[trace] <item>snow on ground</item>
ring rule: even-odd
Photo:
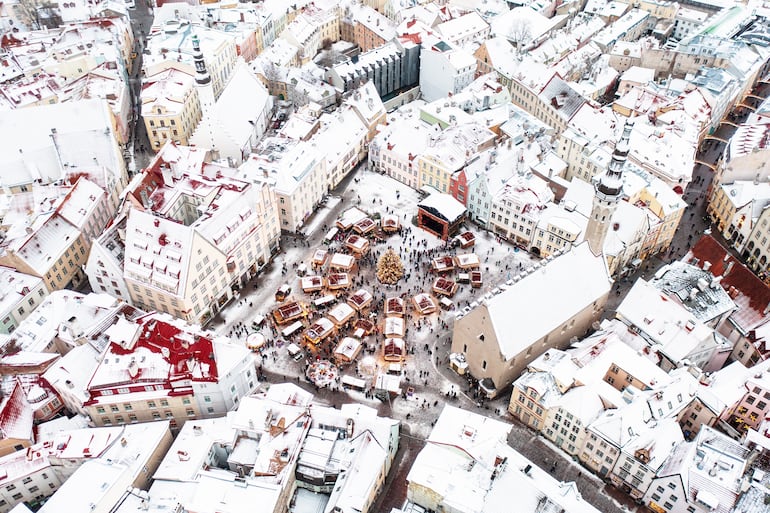
[[[454,297],[455,311],[486,294],[535,262],[536,258],[504,242],[498,241],[495,236],[467,222],[465,227],[476,234],[475,246],[466,250],[458,248],[446,249],[443,241],[411,224],[420,196],[416,191],[386,176],[359,169],[352,179],[345,182],[307,222],[303,231],[306,237],[283,236],[281,251],[256,281],[256,286],[248,284],[237,299],[223,310],[210,326],[219,334],[227,334],[244,344],[249,333],[255,332],[250,323],[259,314],[270,320],[259,329],[274,345],[262,351],[262,365],[265,370],[290,379],[304,379],[305,360],[294,361],[285,349],[289,342],[301,343],[301,330],[287,339],[280,334],[281,328],[271,324],[271,312],[278,306],[273,294],[285,282],[292,287],[291,298],[309,304],[314,296],[303,294],[295,267],[303,262],[310,271],[312,254],[318,248],[341,249],[341,240],[326,246],[321,241],[342,211],[354,205],[372,215],[394,213],[402,219],[402,235],[392,235],[379,245],[373,241],[369,255],[360,260],[352,275],[355,284],[338,296],[341,302],[362,286],[374,295],[374,319],[382,326],[385,316],[377,305],[385,297],[403,294],[408,305],[406,342],[409,353],[405,362],[402,389],[413,388],[411,396],[394,398],[385,408],[394,418],[407,419],[415,435],[428,436],[431,421],[440,411],[433,404],[443,405],[448,392],[457,392],[457,400],[474,407],[477,399],[466,395],[466,381],[449,369],[446,363],[451,342],[451,329],[454,313],[441,310],[422,319],[412,314],[411,297],[418,292],[430,292],[432,280],[437,276],[429,272],[431,258],[435,256],[473,252],[479,256],[484,277],[484,285],[476,290],[469,284],[460,284]],[[391,246],[401,257],[408,277],[394,286],[380,284],[375,277],[376,258]],[[357,391],[336,391],[340,403],[353,401],[378,406],[381,402]],[[381,358],[382,335],[374,334],[363,340],[378,358],[380,369],[387,370],[388,363]],[[507,399],[501,398],[486,406],[504,415]],[[356,364],[341,369],[341,375],[356,376]],[[340,340],[353,332],[342,329],[338,335]],[[320,316],[322,312],[311,312],[311,319]],[[452,279],[458,278],[456,271],[447,276]],[[358,360],[367,354],[362,352]]]

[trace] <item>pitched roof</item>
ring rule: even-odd
[[[697,259],[697,265],[702,268],[705,262],[711,263],[710,272],[716,277],[722,277],[721,284],[728,292],[738,308],[730,317],[731,322],[737,326],[743,333],[747,333],[768,317],[768,306],[770,306],[770,287],[766,285],[710,235],[703,235],[683,259],[688,262],[694,263],[693,259]]]

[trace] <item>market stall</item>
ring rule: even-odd
[[[405,323],[403,318],[393,316],[395,317],[386,317],[383,330],[383,334],[387,337],[403,337],[405,334]]]
[[[363,347],[360,341],[351,337],[345,337],[336,347],[333,355],[335,362],[339,365],[344,365],[352,363],[360,353]]]
[[[355,255],[359,257],[365,255],[369,251],[370,245],[369,241],[364,237],[359,236],[352,233],[345,241],[344,245],[348,250],[352,251]]]
[[[375,327],[375,323],[367,319],[359,319],[355,321],[353,328],[354,330],[354,336],[360,339],[372,333]]]
[[[343,325],[349,321],[354,317],[356,312],[351,306],[346,303],[340,303],[333,308],[327,312],[326,316],[338,327]]]
[[[311,262],[312,267],[317,269],[325,265],[328,259],[328,255],[329,255],[328,251],[321,249],[317,249],[314,253]]]
[[[294,321],[308,315],[303,305],[297,301],[289,301],[282,304],[272,312],[272,314],[276,322],[280,325]]]
[[[433,271],[441,273],[442,272],[446,272],[453,271],[455,268],[453,256],[445,255],[433,258],[431,264]]]
[[[324,285],[324,278],[321,276],[314,275],[312,276],[306,276],[301,278],[300,281],[302,290],[306,293],[310,293],[317,292],[323,289]]]
[[[357,222],[353,225],[353,230],[358,233],[362,235],[367,234],[373,231],[377,226],[375,222],[370,218],[367,217]]]
[[[314,322],[311,326],[304,331],[303,336],[303,340],[308,343],[315,345],[323,341],[334,333],[335,327],[334,323],[325,317],[321,317]]]
[[[399,218],[395,215],[384,215],[381,221],[381,225],[383,232],[388,233],[393,233],[398,231],[401,227]]]
[[[437,308],[436,303],[432,296],[426,293],[422,293],[415,295],[412,299],[413,304],[416,310],[419,315],[428,315],[432,313],[436,312]]]
[[[401,338],[393,337],[395,338],[386,338],[383,344],[383,357],[385,361],[392,362],[401,362],[405,359],[406,346],[405,341]]]
[[[475,235],[471,232],[467,231],[456,236],[455,239],[462,249],[466,249],[475,245],[475,241],[476,239]]]
[[[339,229],[347,231],[355,224],[368,217],[367,213],[356,207],[352,207],[342,212],[335,224]]]
[[[348,273],[332,273],[328,275],[326,280],[327,284],[327,288],[330,290],[336,290],[345,289],[350,286],[351,282]]]
[[[354,293],[347,301],[348,304],[357,311],[360,312],[370,306],[373,300],[373,297],[371,293],[364,289],[360,289]]]
[[[346,254],[342,253],[335,253],[332,257],[330,263],[330,269],[333,270],[345,272],[350,272],[354,268],[355,264],[355,258],[351,255]]]
[[[432,286],[432,290],[435,294],[439,294],[444,296],[451,297],[454,295],[457,290],[457,283],[453,280],[448,279],[446,278],[440,277],[435,279]]]
[[[477,271],[472,271],[470,274],[470,280],[472,287],[477,288],[481,287],[483,282],[482,277],[482,273],[483,272],[475,270]]]
[[[384,311],[386,316],[396,316],[403,317],[405,313],[405,305],[404,300],[398,297],[389,297],[391,298],[386,298]]]
[[[480,268],[480,259],[475,253],[471,253],[454,256],[457,267],[458,267],[464,270],[475,269]]]

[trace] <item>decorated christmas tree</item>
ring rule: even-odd
[[[404,275],[404,268],[400,258],[391,247],[378,259],[376,271],[376,275],[379,281],[386,284],[394,284],[400,280]]]

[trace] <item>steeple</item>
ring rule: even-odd
[[[607,170],[601,177],[596,188],[596,192],[608,196],[612,196],[619,195],[622,189],[622,177],[623,169],[629,153],[629,143],[630,137],[633,127],[633,121],[629,118],[626,122],[620,140],[616,145]]]
[[[201,86],[209,84],[211,80],[207,71],[203,55],[197,35],[193,35],[192,37],[193,55],[196,72],[196,83]]]
[[[201,111],[204,115],[213,105],[215,100],[211,78],[207,70],[203,55],[197,35],[192,35],[193,56],[196,74],[195,78],[196,82],[196,87],[198,91],[199,100],[201,107]]]
[[[629,142],[634,122],[628,119],[625,124],[622,135],[616,145],[607,169],[599,178],[595,186],[595,195],[593,201],[592,209],[586,230],[586,239],[592,252],[597,256],[603,253],[605,239],[619,200],[620,200],[623,186],[623,171],[630,148]]]

